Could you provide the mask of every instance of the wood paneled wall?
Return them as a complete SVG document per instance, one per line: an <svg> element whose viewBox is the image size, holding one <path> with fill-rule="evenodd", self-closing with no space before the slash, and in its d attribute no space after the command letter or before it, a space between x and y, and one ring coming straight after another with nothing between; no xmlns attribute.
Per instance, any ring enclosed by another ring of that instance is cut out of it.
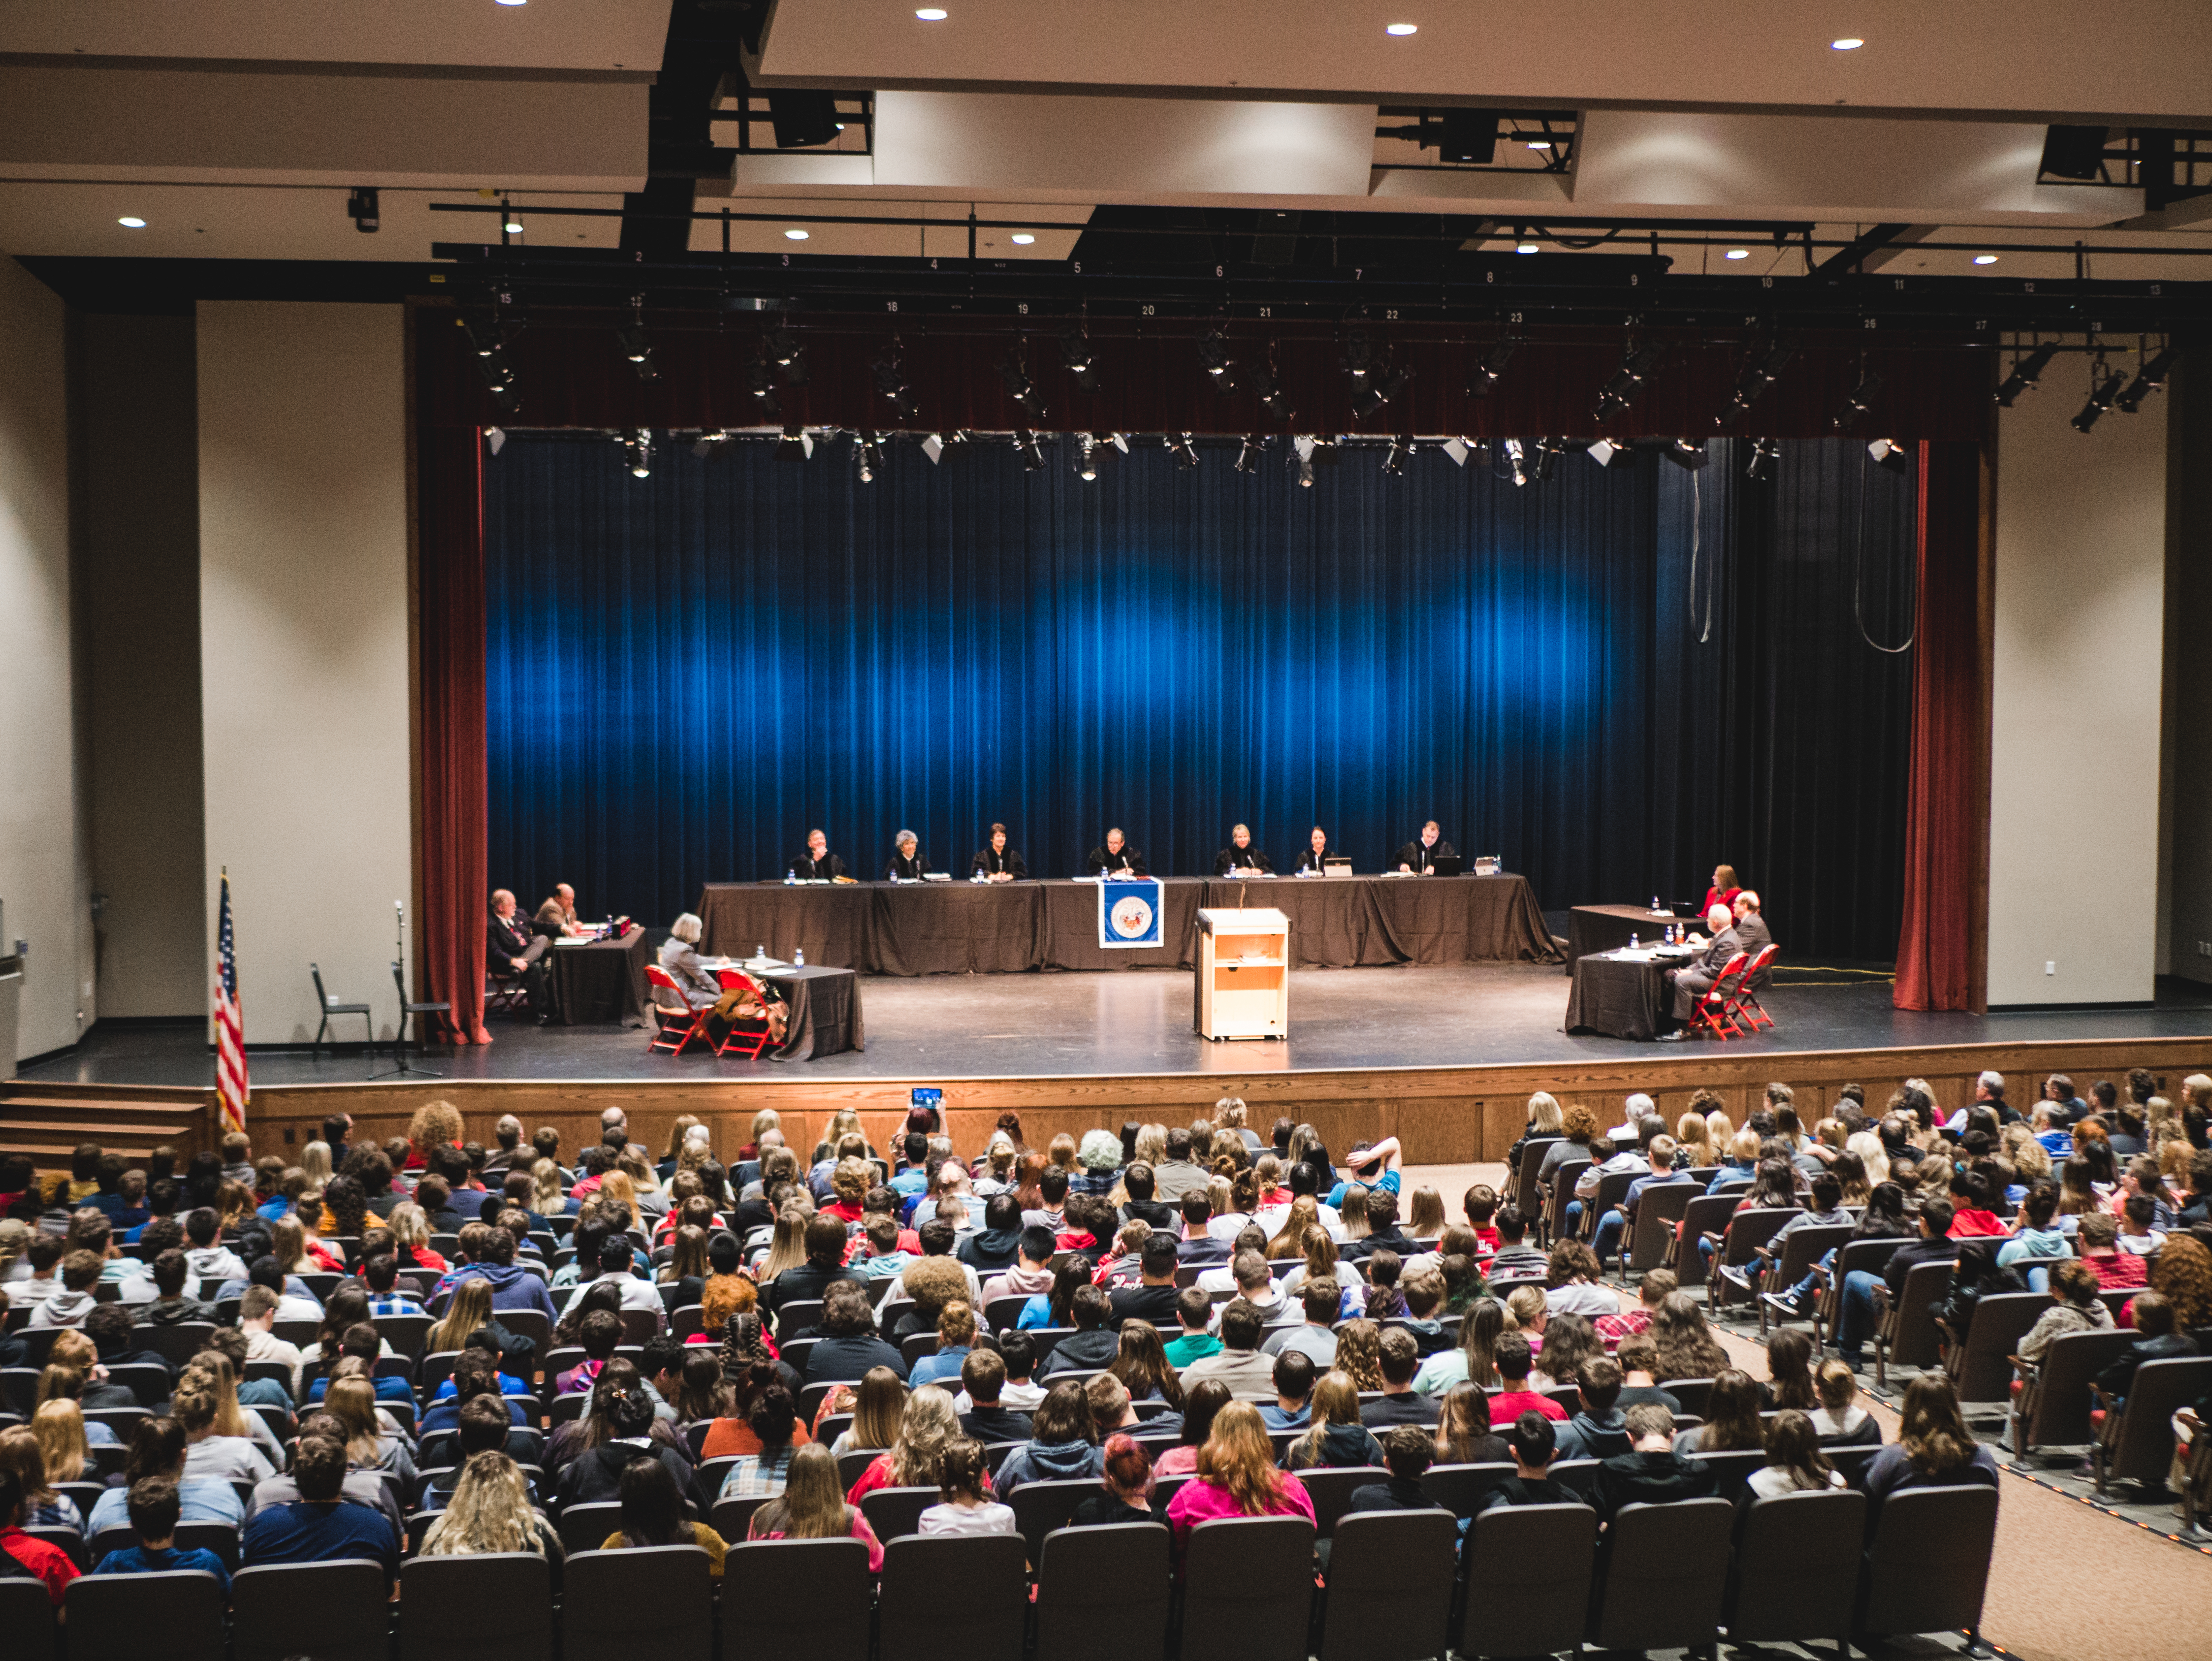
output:
<svg viewBox="0 0 2212 1661"><path fill-rule="evenodd" d="M1964 1104L1982 1068L2006 1074L2014 1102L2032 1103L2049 1072L2067 1072L2080 1087L2138 1065L2151 1068L2173 1092L2181 1076L2212 1061L2212 1037L1923 1047L1778 1055L1715 1050L1622 1062L1436 1069L1054 1079L939 1080L956 1146L979 1149L1001 1112L1018 1111L1028 1144L1132 1119L1174 1124L1210 1116L1219 1097L1241 1096L1263 1138L1278 1115L1314 1124L1339 1154L1359 1140L1398 1135L1409 1164L1443 1164L1499 1159L1522 1131L1530 1092L1547 1089L1565 1105L1585 1104L1613 1123L1627 1092L1647 1091L1671 1122L1698 1088L1714 1089L1739 1124L1771 1080L1789 1083L1808 1123L1856 1081L1876 1109L1906 1077L1924 1077L1945 1105ZM747 1142L753 1114L775 1109L791 1142L809 1147L837 1109L854 1107L879 1149L902 1124L909 1086L891 1080L823 1083L779 1075L758 1080L637 1083L530 1080L264 1087L256 1092L249 1121L258 1152L286 1155L317 1135L324 1116L340 1110L355 1116L356 1137L403 1135L416 1105L443 1098L464 1110L471 1136L489 1143L496 1117L513 1112L531 1133L545 1125L560 1131L564 1156L597 1138L602 1109L623 1106L634 1133L661 1150L678 1115L690 1114L710 1126L718 1152Z"/></svg>

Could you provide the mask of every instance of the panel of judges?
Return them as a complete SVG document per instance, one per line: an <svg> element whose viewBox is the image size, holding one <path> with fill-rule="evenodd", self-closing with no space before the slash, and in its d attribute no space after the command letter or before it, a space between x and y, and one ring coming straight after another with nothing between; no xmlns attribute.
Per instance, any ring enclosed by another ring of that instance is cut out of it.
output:
<svg viewBox="0 0 2212 1661"><path fill-rule="evenodd" d="M1095 970L1189 964L1194 915L1200 905L1238 903L1232 884L1275 875L1273 864L1242 824L1214 859L1212 879L1163 879L1164 946L1136 950L1101 947L1097 937L1097 873L1125 878L1149 875L1146 857L1116 826L1085 855L1078 881L1032 882L1003 824L993 824L988 843L969 861L969 881L923 883L928 865L911 832L899 832L883 885L840 881L845 867L818 830L793 873L828 882L707 885L697 904L709 951L744 955L761 946L787 959L802 947L810 960L873 973L1005 972L1039 969ZM1526 879L1511 875L1457 882L1395 882L1383 877L1278 884L1268 898L1292 916L1294 959L1305 966L1560 960ZM1400 851L1399 873L1431 876L1452 850L1432 821ZM1325 830L1316 826L1295 869L1319 875L1334 857Z"/></svg>

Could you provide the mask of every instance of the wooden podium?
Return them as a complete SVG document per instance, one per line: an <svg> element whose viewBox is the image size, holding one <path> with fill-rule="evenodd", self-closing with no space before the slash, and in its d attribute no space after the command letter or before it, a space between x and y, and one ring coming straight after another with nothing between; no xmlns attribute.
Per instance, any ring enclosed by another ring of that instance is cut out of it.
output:
<svg viewBox="0 0 2212 1661"><path fill-rule="evenodd" d="M1287 1032L1290 918L1277 908L1200 908L1196 914L1200 936L1195 972L1194 1023L1198 1033L1212 1040L1285 1038Z"/></svg>

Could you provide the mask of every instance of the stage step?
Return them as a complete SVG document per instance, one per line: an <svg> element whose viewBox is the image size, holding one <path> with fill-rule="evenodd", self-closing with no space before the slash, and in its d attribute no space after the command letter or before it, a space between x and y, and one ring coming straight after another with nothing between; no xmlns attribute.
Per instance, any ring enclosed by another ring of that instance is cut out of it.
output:
<svg viewBox="0 0 2212 1661"><path fill-rule="evenodd" d="M0 1081L0 1155L22 1154L30 1158L41 1173L67 1171L76 1147L94 1141L135 1165L144 1165L157 1145L176 1148L180 1164L205 1146L213 1147L209 1092L184 1087L105 1086L26 1080Z"/></svg>

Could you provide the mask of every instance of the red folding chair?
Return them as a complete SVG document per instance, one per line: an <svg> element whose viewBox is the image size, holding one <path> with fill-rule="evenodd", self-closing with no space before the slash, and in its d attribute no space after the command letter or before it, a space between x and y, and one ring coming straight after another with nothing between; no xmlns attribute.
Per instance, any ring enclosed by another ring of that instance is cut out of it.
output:
<svg viewBox="0 0 2212 1661"><path fill-rule="evenodd" d="M1771 943L1759 952L1742 975L1726 1017L1747 1036L1775 1025L1755 995L1754 982L1769 969L1778 951L1778 946Z"/></svg>
<svg viewBox="0 0 2212 1661"><path fill-rule="evenodd" d="M735 1051L747 1058L757 1058L769 1042L772 1035L769 1023L764 1019L733 1021L714 1051L719 1057ZM717 970L718 979L725 990L747 989L764 1009L769 1005L769 995L745 970L732 968Z"/></svg>
<svg viewBox="0 0 2212 1661"><path fill-rule="evenodd" d="M1741 1035L1729 1022L1731 1002L1749 961L1749 954L1739 951L1729 960L1714 983L1698 1000L1685 1026L1686 1034L1706 1031L1724 1040Z"/></svg>
<svg viewBox="0 0 2212 1661"><path fill-rule="evenodd" d="M645 970L650 988L673 992L684 1007L679 1009L665 1007L656 999L653 1006L658 1028L648 1046L649 1051L662 1051L678 1056L695 1037L711 1048L713 1044L706 1031L706 1011L691 1008L680 984L668 970L659 964L647 964Z"/></svg>

